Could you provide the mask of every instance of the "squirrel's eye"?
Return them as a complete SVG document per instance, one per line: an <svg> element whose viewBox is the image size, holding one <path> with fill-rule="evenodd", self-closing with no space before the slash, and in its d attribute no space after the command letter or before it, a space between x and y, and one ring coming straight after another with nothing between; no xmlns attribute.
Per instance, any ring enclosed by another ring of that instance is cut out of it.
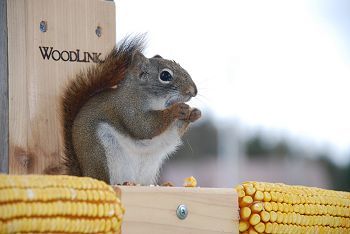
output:
<svg viewBox="0 0 350 234"><path fill-rule="evenodd" d="M169 69L166 68L162 70L159 75L159 80L163 83L168 83L172 81L173 79L173 72Z"/></svg>

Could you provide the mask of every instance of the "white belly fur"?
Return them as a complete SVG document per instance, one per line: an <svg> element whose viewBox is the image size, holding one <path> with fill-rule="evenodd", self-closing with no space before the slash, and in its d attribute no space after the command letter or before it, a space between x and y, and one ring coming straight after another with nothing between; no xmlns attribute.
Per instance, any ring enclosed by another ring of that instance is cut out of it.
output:
<svg viewBox="0 0 350 234"><path fill-rule="evenodd" d="M176 124L175 124L160 135L148 140L134 140L129 137L118 132L114 127L107 123L100 123L97 129L97 134L105 150L108 165L111 184L120 184L126 181L138 183L144 185L154 184L156 182L160 168L163 162L181 143Z"/></svg>

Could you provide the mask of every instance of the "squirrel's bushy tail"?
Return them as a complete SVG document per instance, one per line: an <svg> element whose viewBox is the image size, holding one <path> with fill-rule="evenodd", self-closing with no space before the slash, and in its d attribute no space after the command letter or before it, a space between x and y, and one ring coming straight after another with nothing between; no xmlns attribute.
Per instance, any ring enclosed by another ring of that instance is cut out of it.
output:
<svg viewBox="0 0 350 234"><path fill-rule="evenodd" d="M142 52L145 45L145 35L140 35L138 36L129 36L125 38L107 55L105 59L98 64L91 67L86 70L79 73L68 85L64 91L61 101L61 112L63 124L64 149L65 157L64 155L65 168L68 174L77 175L82 175L81 169L77 160L72 141L72 129L74 121L81 107L94 95L102 91L117 85L125 76L127 70L131 64L133 55L137 51Z"/></svg>

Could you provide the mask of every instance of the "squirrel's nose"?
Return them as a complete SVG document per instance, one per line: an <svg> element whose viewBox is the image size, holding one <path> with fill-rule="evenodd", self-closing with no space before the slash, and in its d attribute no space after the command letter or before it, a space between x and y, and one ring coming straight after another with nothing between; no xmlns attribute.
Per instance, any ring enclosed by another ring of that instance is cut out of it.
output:
<svg viewBox="0 0 350 234"><path fill-rule="evenodd" d="M188 91L187 90L186 94L192 97L195 97L196 96L198 91L197 90L196 86L191 86L193 87L190 87Z"/></svg>

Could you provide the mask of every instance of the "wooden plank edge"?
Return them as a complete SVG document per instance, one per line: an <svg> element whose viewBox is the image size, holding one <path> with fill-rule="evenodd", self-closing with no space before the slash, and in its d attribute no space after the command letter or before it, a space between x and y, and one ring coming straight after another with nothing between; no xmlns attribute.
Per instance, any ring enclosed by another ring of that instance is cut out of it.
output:
<svg viewBox="0 0 350 234"><path fill-rule="evenodd" d="M0 0L0 53L0 115L0 161L0 173L8 173L9 171L8 145L9 129L9 121L8 117L9 111L8 88L8 43L7 20L7 0Z"/></svg>
<svg viewBox="0 0 350 234"><path fill-rule="evenodd" d="M120 196L122 196L122 192L124 191L131 192L158 192L169 193L174 192L195 193L209 193L216 194L214 193L225 194L229 194L236 193L233 188L219 188L197 187L178 187L156 186L126 186L114 185L113 187L116 193Z"/></svg>

